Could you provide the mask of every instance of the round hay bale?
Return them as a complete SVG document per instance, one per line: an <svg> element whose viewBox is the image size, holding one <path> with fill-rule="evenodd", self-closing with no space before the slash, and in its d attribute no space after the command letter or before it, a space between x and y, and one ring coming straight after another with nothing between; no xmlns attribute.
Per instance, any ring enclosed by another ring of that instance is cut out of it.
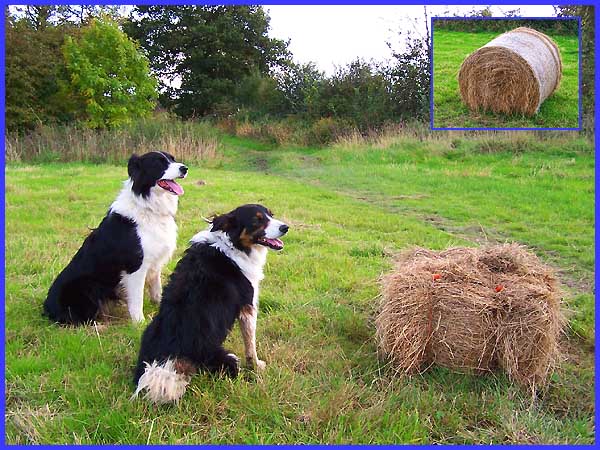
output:
<svg viewBox="0 0 600 450"><path fill-rule="evenodd" d="M559 49L555 42L545 34L526 27L519 27L494 39L468 56L462 63L458 76L461 97L466 105L473 111L481 110L509 114L519 114L531 116L537 113L542 102L558 88L562 73L562 63Z"/></svg>
<svg viewBox="0 0 600 450"><path fill-rule="evenodd" d="M395 371L409 373L420 372L435 364L459 371L479 373L502 368L512 380L522 385L534 386L544 383L559 354L558 341L564 322L561 310L560 292L553 272L539 261L536 256L517 243L477 248L454 248L437 252L424 249L415 249L402 253L397 260L395 270L382 279L383 294L376 325L379 348L390 360Z"/></svg>

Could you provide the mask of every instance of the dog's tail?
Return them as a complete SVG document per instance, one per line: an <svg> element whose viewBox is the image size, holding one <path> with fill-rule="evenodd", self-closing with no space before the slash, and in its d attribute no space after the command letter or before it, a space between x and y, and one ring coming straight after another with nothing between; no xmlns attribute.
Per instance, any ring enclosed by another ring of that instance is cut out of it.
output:
<svg viewBox="0 0 600 450"><path fill-rule="evenodd" d="M191 377L189 373L176 371L176 360L167 359L162 365L156 361L151 364L145 361L145 370L141 377L139 378L137 388L130 400L135 399L139 393L145 390L144 398L156 404L160 404L176 402L183 396L190 381Z"/></svg>

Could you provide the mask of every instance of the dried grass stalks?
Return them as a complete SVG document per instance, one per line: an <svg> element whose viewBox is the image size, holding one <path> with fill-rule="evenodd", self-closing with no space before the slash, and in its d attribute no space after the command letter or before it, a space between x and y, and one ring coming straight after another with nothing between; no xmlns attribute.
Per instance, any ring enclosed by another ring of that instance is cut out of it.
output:
<svg viewBox="0 0 600 450"><path fill-rule="evenodd" d="M435 363L455 370L480 373L502 368L514 382L534 388L544 383L558 360L559 348L558 342L564 322L561 306L561 294L553 271L542 264L536 256L515 243L477 248L453 248L439 252L419 248L400 254L395 270L383 278L383 297L376 323L378 342L383 353L388 356L397 372L421 372Z"/></svg>
<svg viewBox="0 0 600 450"><path fill-rule="evenodd" d="M562 73L562 64L559 49L555 42L543 33L523 26L502 34L468 56L462 64L458 76L461 98L471 110L482 110L508 114L520 114L531 116L538 112L540 106L558 87Z"/></svg>

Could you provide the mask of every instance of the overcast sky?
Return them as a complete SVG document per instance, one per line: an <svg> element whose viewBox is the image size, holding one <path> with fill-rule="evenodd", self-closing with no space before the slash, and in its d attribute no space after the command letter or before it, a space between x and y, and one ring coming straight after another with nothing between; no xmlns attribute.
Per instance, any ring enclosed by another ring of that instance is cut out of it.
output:
<svg viewBox="0 0 600 450"><path fill-rule="evenodd" d="M329 6L325 5L269 5L265 7L271 18L271 27L270 36L285 40L291 39L290 48L296 61L304 63L311 61L315 62L318 68L328 74L332 74L336 66L343 66L357 57L379 61L387 60L392 55L385 42L389 40L397 51L401 49L397 35L399 29L411 30L425 35L423 6L405 5L390 6L376 5ZM519 9L522 16L535 17L555 17L553 6L547 5L531 5L519 6L503 5L492 7L492 15L502 17L504 11ZM469 6L452 6L434 5L427 7L428 16L444 15L447 10L449 16L455 12L460 14L471 11L474 7L480 11L485 5Z"/></svg>

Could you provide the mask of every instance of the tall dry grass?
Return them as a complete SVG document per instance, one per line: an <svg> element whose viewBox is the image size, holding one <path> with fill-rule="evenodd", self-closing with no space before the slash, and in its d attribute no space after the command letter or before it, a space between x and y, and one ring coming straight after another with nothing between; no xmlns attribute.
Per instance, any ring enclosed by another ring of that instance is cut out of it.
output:
<svg viewBox="0 0 600 450"><path fill-rule="evenodd" d="M175 155L178 159L193 162L219 158L219 146L218 131L205 122L184 122L177 120L160 117L149 120L141 121L119 129L109 130L92 130L79 128L72 126L41 126L35 130L24 135L10 134L5 135L5 154L7 162L65 162L70 161L119 163L127 160L132 153L143 153L155 150L163 150Z"/></svg>
<svg viewBox="0 0 600 450"><path fill-rule="evenodd" d="M516 154L534 151L546 152L550 148L560 148L567 151L590 153L594 151L593 137L574 131L472 131L450 130L430 131L429 124L415 121L390 125L378 130L362 133L345 123L329 118L325 118L311 123L296 119L287 119L253 122L231 118L215 122L203 121L183 121L165 116L157 116L151 119L140 121L120 129L97 131L78 128L71 126L42 126L26 135L8 134L5 138L5 154L7 162L65 162L69 161L122 163L133 153L143 153L153 150L167 150L179 159L191 162L218 160L222 157L219 144L225 134L257 140L271 146L293 146L322 148L332 146L353 151L363 151L417 145L436 153L486 153L511 152Z"/></svg>

